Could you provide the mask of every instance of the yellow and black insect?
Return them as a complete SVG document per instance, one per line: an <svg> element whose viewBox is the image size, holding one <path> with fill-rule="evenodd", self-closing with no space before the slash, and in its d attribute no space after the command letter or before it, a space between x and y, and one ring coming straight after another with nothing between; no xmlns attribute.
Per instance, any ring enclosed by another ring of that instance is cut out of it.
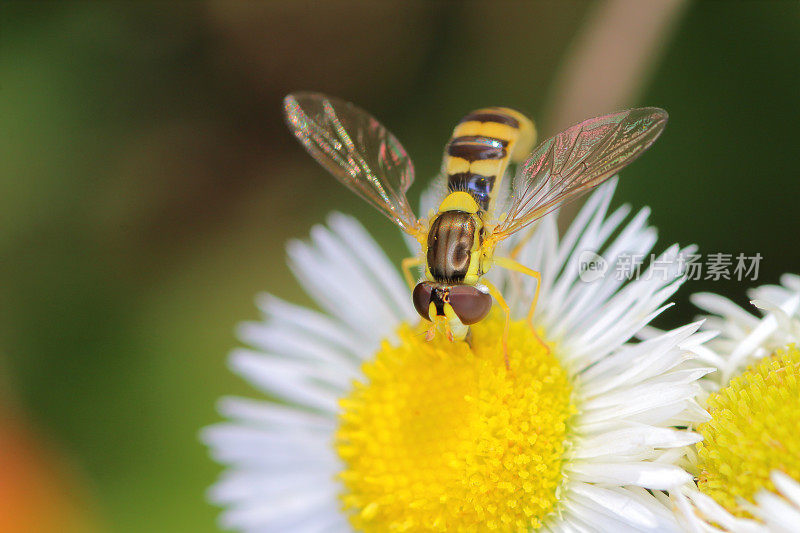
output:
<svg viewBox="0 0 800 533"><path fill-rule="evenodd" d="M507 336L511 313L500 291L483 276L493 265L534 277L538 283L527 318L531 325L541 282L541 275L510 258L493 255L497 244L561 205L591 190L634 160L656 140L666 125L668 114L660 108L638 108L586 120L543 142L526 158L537 138L533 122L520 113L507 108L493 107L471 112L458 123L446 148L443 169L448 191L432 217L417 219L405 195L414 178L413 164L398 140L371 115L350 103L318 93L293 93L284 99L284 109L288 125L307 151L342 183L371 203L420 243L421 255L404 260L402 266L417 312L432 324L427 333L430 339L439 329L452 341L466 339L470 326L487 317L494 297L507 316L503 344L507 359ZM509 206L505 213L496 214L502 181L509 163L522 162L514 179ZM411 269L424 265L424 280L415 284Z"/></svg>

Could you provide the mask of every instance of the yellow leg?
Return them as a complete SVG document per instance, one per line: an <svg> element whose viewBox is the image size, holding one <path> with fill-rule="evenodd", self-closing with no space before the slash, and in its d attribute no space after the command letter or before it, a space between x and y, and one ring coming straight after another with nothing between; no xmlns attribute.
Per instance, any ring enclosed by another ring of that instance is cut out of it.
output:
<svg viewBox="0 0 800 533"><path fill-rule="evenodd" d="M523 265L512 259L504 257L494 257L493 261L495 265L508 270L528 275L536 279L536 288L529 311L526 318L527 323L542 346L549 350L549 348L537 333L532 320L538 300L541 284L541 273L533 270Z"/></svg>
<svg viewBox="0 0 800 533"><path fill-rule="evenodd" d="M536 221L531 227L525 230L525 234L519 239L519 241L511 250L508 257L512 260L516 262L520 254L524 247L533 236L539 225L540 221ZM513 276L511 279L513 290L520 291L521 287L519 276Z"/></svg>
<svg viewBox="0 0 800 533"><path fill-rule="evenodd" d="M510 370L510 366L508 352L508 338L510 322L510 308L503 297L500 291L487 279L482 279L481 283L487 287L490 293L498 303L505 314L506 318L502 340L502 343L506 368Z"/></svg>
<svg viewBox="0 0 800 533"><path fill-rule="evenodd" d="M422 264L422 260L418 257L409 257L402 260L401 265L404 277L410 289L413 291L416 285L416 283L413 275L411 269L418 266Z"/></svg>
<svg viewBox="0 0 800 533"><path fill-rule="evenodd" d="M520 239L519 241L510 252L509 256L511 260L516 260L522 249L527 242L532 238L538 227L541 221L536 221L526 232L525 236Z"/></svg>

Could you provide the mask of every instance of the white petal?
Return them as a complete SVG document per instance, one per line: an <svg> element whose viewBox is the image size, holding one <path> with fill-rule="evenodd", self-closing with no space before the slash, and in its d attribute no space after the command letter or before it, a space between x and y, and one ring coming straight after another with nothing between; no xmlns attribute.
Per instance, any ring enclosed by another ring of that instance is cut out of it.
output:
<svg viewBox="0 0 800 533"><path fill-rule="evenodd" d="M628 420L654 425L669 426L683 426L696 425L700 423L708 421L710 417L706 411L693 398L673 403L667 403L663 406L657 407L631 415Z"/></svg>
<svg viewBox="0 0 800 533"><path fill-rule="evenodd" d="M702 436L696 433L668 428L659 428L642 424L638 424L632 427L600 434L582 441L575 453L575 458L582 459L605 456L623 455L637 453L655 448L681 447L693 444L702 440Z"/></svg>
<svg viewBox="0 0 800 533"><path fill-rule="evenodd" d="M629 406L647 395L655 396L659 394L664 394L663 398L679 399L681 396L667 396L667 394L676 394L681 390L690 390L687 394L691 394L695 389L695 382L705 375L713 371L715 369L702 367L674 371L660 375L626 388L623 388L585 400L584 410L589 411L615 406ZM691 397L687 395L687 399Z"/></svg>
<svg viewBox="0 0 800 533"><path fill-rule="evenodd" d="M333 456L333 451L329 449L330 436L317 431L296 429L292 431L280 432L255 428L234 423L222 423L205 428L202 435L204 441L224 453L235 449L242 453L231 454L230 458L240 458L245 459L253 452L260 452L267 456L302 455L308 457L317 456L324 461Z"/></svg>
<svg viewBox="0 0 800 533"><path fill-rule="evenodd" d="M610 509L599 505L587 498L576 495L568 504L571 522L574 524L580 524L581 531L600 532L611 531L628 532L633 533L643 531L656 531L656 528L651 528L639 526L633 526Z"/></svg>
<svg viewBox="0 0 800 533"><path fill-rule="evenodd" d="M789 290L793 292L800 292L800 275L791 274L787 273L782 275L780 279L781 284Z"/></svg>
<svg viewBox="0 0 800 533"><path fill-rule="evenodd" d="M629 463L593 463L577 462L568 467L576 479L589 483L621 485L635 485L654 490L668 490L684 484L692 480L690 475L677 466L643 462Z"/></svg>
<svg viewBox="0 0 800 533"><path fill-rule="evenodd" d="M268 294L261 294L257 299L257 304L265 316L265 320L257 322L245 322L239 330L240 339L253 346L269 350L272 348L263 348L264 340L262 330L272 328L291 332L301 336L308 336L317 339L335 353L351 358L355 361L362 359L365 351L373 348L368 346L343 324L337 320L324 314L289 303Z"/></svg>
<svg viewBox="0 0 800 533"><path fill-rule="evenodd" d="M341 319L369 345L375 347L381 339L392 334L399 321L409 314L408 301L404 304L397 299L396 291L390 288L402 282L397 270L389 266L388 260L378 258L383 254L371 239L365 241L361 239L365 234L357 223L340 224L340 231L333 231L321 226L316 226L311 230L313 245L294 240L287 246L292 270L308 291L328 313Z"/></svg>
<svg viewBox="0 0 800 533"><path fill-rule="evenodd" d="M636 344L626 346L587 369L581 376L584 382L583 393L586 398L605 393L617 387L638 382L653 376L659 375L673 368L685 360L684 355L674 347L689 337L700 326L697 322Z"/></svg>
<svg viewBox="0 0 800 533"><path fill-rule="evenodd" d="M325 490L312 488L304 493L288 493L269 502L251 503L235 506L223 514L221 518L221 525L225 528L234 528L246 531L270 532L299 531L320 531L320 526L325 526L340 519L337 501Z"/></svg>
<svg viewBox="0 0 800 533"><path fill-rule="evenodd" d="M398 274L398 270L391 263L378 245L367 232L362 225L353 218L339 213L332 213L329 217L330 226L341 235L347 235L353 252L361 261L369 272L377 279L379 287L387 293L387 299L393 303L397 319L409 321L416 320L417 316L412 304L408 289L402 279Z"/></svg>
<svg viewBox="0 0 800 533"><path fill-rule="evenodd" d="M277 474L267 475L267 472L251 468L246 470L229 470L222 475L220 479L212 488L209 495L210 499L216 503L225 504L246 500L253 501L263 500L268 501L273 500L287 493L302 494L312 489L319 489L328 486L331 497L335 499L338 488L334 483L329 473L322 470L301 470L288 472L282 475Z"/></svg>
<svg viewBox="0 0 800 533"><path fill-rule="evenodd" d="M582 497L618 516L620 521L624 521L632 527L642 530L655 530L663 523L663 519L652 509L659 504L654 500L652 505L644 505L630 497L630 495L621 493L587 483L575 482L570 490L576 495ZM587 507L591 506L584 502Z"/></svg>
<svg viewBox="0 0 800 533"><path fill-rule="evenodd" d="M330 386L322 386L319 382L335 375L298 361L291 361L276 357L271 357L245 350L235 350L231 355L229 361L232 370L266 392L289 402L332 413L338 412L338 399L343 391L336 391Z"/></svg>
<svg viewBox="0 0 800 533"><path fill-rule="evenodd" d="M674 403L694 397L701 390L696 384L678 385L669 383L665 384L656 384L640 389L647 392L643 396L639 396L638 400L634 400L635 395L629 395L630 400L600 408L587 409L581 416L582 422L588 424L610 419L618 419L646 412L652 409L658 409Z"/></svg>
<svg viewBox="0 0 800 533"><path fill-rule="evenodd" d="M583 249L576 249L576 253L567 261L570 266L570 276L559 279L559 289L570 291L555 297L564 309L554 308L558 313L557 323L552 327L554 336L559 337L572 330L595 324L598 316L605 316L610 305L614 305L611 301L615 293L625 281L610 270L600 282L588 283L576 280L578 273L579 257ZM608 251L604 251L602 255L610 265L616 264L621 253L643 254L649 251L656 241L655 232L644 230L648 211L643 209L626 227L610 247Z"/></svg>
<svg viewBox="0 0 800 533"><path fill-rule="evenodd" d="M763 520L767 525L769 531L778 532L796 533L800 524L800 509L787 505L787 502L776 495L772 494L761 494L757 501L758 505L755 514Z"/></svg>
<svg viewBox="0 0 800 533"><path fill-rule="evenodd" d="M758 322L758 318L748 313L729 299L713 293L694 293L690 299L694 305L712 314L725 315L750 327L755 327Z"/></svg>
<svg viewBox="0 0 800 533"><path fill-rule="evenodd" d="M763 533L763 526L751 520L740 519L735 517L729 513L713 499L695 489L688 494L691 500L700 512L711 522L715 522L728 530L734 531L738 533Z"/></svg>
<svg viewBox="0 0 800 533"><path fill-rule="evenodd" d="M325 434L330 434L336 428L336 420L332 417L310 412L291 406L282 405L271 402L252 400L235 397L224 397L218 404L218 410L221 415L260 427L281 430L299 428L319 431Z"/></svg>
<svg viewBox="0 0 800 533"><path fill-rule="evenodd" d="M347 381L355 377L359 371L358 365L352 357L341 352L312 335L306 335L291 331L285 327L277 327L272 324L263 325L250 323L240 329L240 337L251 345L267 353L278 354L286 359L298 359L336 369L336 373Z"/></svg>
<svg viewBox="0 0 800 533"><path fill-rule="evenodd" d="M689 500L680 491L670 492L670 500L674 503L676 510L676 517L684 530L690 533L703 533L713 531L713 528L696 514Z"/></svg>
<svg viewBox="0 0 800 533"><path fill-rule="evenodd" d="M789 476L780 471L776 470L771 473L770 478L778 491L800 509L800 483Z"/></svg>
<svg viewBox="0 0 800 533"><path fill-rule="evenodd" d="M204 430L202 434L203 441L211 448L211 454L216 461L236 468L268 473L268 477L278 483L283 479L307 472L324 472L331 478L340 467L337 460L324 444L315 446L310 444L298 445L294 449L290 446L282 448L280 443L270 441L263 436L251 435L244 432L237 432L224 427L213 426Z"/></svg>

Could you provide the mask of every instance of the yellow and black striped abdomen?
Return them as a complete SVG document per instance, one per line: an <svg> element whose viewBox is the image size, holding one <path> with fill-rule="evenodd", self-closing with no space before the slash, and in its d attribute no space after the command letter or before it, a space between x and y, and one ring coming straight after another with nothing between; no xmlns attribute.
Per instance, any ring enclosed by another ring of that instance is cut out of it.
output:
<svg viewBox="0 0 800 533"><path fill-rule="evenodd" d="M444 170L447 175L449 192L465 191L473 196L483 210L491 210L494 198L509 162L520 162L532 149L536 136L536 132L532 121L520 113L508 108L494 107L477 110L464 117L456 127L445 151Z"/></svg>

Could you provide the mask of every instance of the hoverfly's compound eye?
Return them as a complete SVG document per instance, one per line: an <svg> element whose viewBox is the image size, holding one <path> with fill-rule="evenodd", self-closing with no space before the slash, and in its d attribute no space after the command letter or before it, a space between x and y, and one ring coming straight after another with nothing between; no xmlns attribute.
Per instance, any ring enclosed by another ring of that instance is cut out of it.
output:
<svg viewBox="0 0 800 533"><path fill-rule="evenodd" d="M436 287L432 282L426 281L416 285L413 291L412 299L415 307L420 316L427 320L431 321L431 317L429 315L429 308L433 298Z"/></svg>
<svg viewBox="0 0 800 533"><path fill-rule="evenodd" d="M449 303L452 307L454 311L464 325L469 325L477 323L487 316L492 306L492 297L485 288L480 288L470 285L455 285L450 287L449 296Z"/></svg>

